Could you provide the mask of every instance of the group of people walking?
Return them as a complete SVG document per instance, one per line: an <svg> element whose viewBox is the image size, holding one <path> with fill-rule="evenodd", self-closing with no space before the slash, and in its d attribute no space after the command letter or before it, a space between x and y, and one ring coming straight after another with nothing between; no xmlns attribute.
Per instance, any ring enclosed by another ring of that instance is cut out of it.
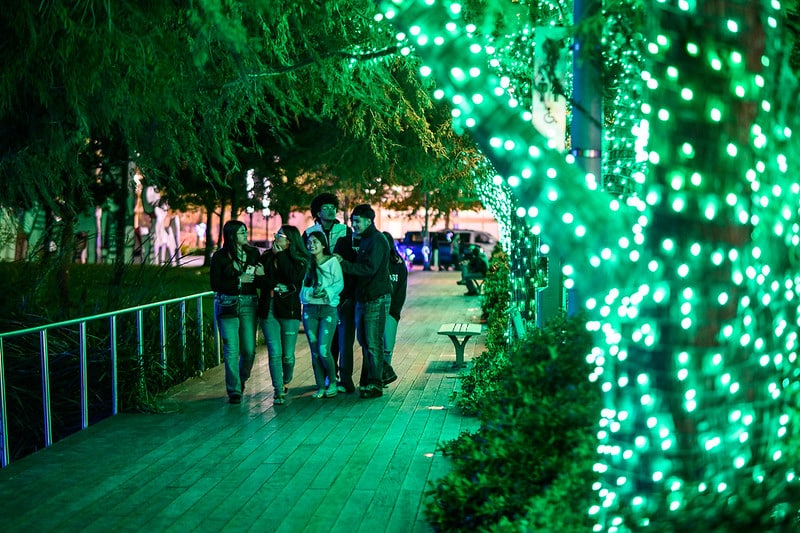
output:
<svg viewBox="0 0 800 533"><path fill-rule="evenodd" d="M324 193L314 198L310 207L316 223L302 234L295 226L284 224L274 236L273 247L262 254L247 243L247 227L238 220L228 221L223 228L223 245L212 257L210 275L212 289L215 293L215 315L223 345L226 390L231 403L240 403L255 360L256 331L259 324L266 341L275 406L285 403L295 366L295 351L301 320L309 345L316 388L313 398L329 398L341 393L354 393L354 342L358 340L363 357L358 389L362 398L382 397L383 389L399 378L391 365L400 313L405 302L408 272L405 263L397 252L391 234L379 231L374 225L375 213L368 204L357 205L351 212L350 227L337 220L338 200L334 194Z"/></svg>

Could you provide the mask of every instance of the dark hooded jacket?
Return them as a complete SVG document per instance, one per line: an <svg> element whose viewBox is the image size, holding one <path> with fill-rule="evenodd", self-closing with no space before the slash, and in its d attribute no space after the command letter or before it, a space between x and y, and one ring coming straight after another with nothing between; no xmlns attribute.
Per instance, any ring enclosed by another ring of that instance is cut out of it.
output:
<svg viewBox="0 0 800 533"><path fill-rule="evenodd" d="M355 291L356 300L360 302L367 302L388 294L392 292L388 266L390 253L389 244L383 234L372 224L362 233L357 254L354 261L343 260L341 264L343 273L354 277Z"/></svg>

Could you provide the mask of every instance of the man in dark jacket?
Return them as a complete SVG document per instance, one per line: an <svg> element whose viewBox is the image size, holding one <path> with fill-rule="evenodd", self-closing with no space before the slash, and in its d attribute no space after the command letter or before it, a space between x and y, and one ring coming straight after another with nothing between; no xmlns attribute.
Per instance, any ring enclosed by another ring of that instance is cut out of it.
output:
<svg viewBox="0 0 800 533"><path fill-rule="evenodd" d="M356 277L349 275L344 275L344 288L340 295L340 302L338 308L338 320L337 331L333 341L338 343L337 348L332 347L331 352L339 355L335 359L339 381L337 385L338 392L345 393L355 393L355 385L353 379L354 357L354 347L356 336L355 309L356 305L355 294ZM356 261L359 237L348 228L349 235L339 239L332 253L346 261Z"/></svg>
<svg viewBox="0 0 800 533"><path fill-rule="evenodd" d="M337 256L341 263L343 274L354 276L356 304L355 316L357 336L363 352L363 365L367 372L362 372L360 394L362 398L374 398L382 396L383 380L383 339L385 324L390 302L391 286L388 267L390 251L386 238L374 226L375 213L368 204L360 204L353 209L351 216L351 223L354 234L360 238L359 248L354 261L349 261Z"/></svg>
<svg viewBox="0 0 800 533"><path fill-rule="evenodd" d="M462 279L457 283L467 285L468 291L465 295L470 296L479 295L478 287L474 280L479 279L484 279L488 271L489 263L488 259L481 249L477 246L473 246L470 251L468 258L461 262L462 268Z"/></svg>

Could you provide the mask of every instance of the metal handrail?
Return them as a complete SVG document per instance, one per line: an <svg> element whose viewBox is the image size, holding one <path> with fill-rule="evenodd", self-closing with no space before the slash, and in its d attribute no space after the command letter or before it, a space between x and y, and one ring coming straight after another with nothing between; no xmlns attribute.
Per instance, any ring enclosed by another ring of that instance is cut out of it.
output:
<svg viewBox="0 0 800 533"><path fill-rule="evenodd" d="M81 420L81 430L85 429L89 426L88 403L88 372L86 323L107 318L109 323L111 366L112 402L111 416L118 414L117 345L117 316L129 313L135 313L137 348L136 352L139 364L143 366L144 356L143 311L153 308L159 308L159 334L161 349L160 355L162 368L166 371L167 365L167 334L166 307L171 304L179 304L180 320L179 324L182 356L186 353L187 334L186 329L186 301L196 300L197 326L200 341L199 371L205 371L205 344L203 334L204 317L203 310L203 298L213 296L214 292L209 291L188 296L172 299L60 322L13 331L0 334L0 430L2 434L0 440L0 467L6 467L9 462L8 422L6 400L6 382L3 341L8 338L31 334L39 334L45 443L46 448L52 445L52 417L50 401L49 354L48 345L48 330L78 325ZM212 321L213 325L216 362L220 364L221 358L220 339L216 321Z"/></svg>

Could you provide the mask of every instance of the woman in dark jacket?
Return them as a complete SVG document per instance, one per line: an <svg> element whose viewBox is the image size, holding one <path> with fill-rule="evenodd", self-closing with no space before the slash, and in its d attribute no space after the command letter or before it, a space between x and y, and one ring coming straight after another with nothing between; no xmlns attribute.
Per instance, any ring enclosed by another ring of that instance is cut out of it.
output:
<svg viewBox="0 0 800 533"><path fill-rule="evenodd" d="M299 230L291 225L284 224L276 234L272 247L261 256L260 260L264 268L264 275L256 279L261 292L258 309L261 327L267 344L270 374L274 391L274 404L284 404L288 386L292 379L295 362L295 351L301 316L300 290L310 259Z"/></svg>
<svg viewBox="0 0 800 533"><path fill-rule="evenodd" d="M408 272L405 262L397 251L394 237L388 232L383 232L390 246L389 269L389 277L392 284L391 298L384 331L384 349L383 382L384 386L396 381L398 377L391 364L395 345L398 325L402 308L406 299Z"/></svg>
<svg viewBox="0 0 800 533"><path fill-rule="evenodd" d="M256 275L263 274L263 268L258 262L259 258L257 249L247 245L247 229L244 223L236 220L227 221L223 228L223 247L212 255L210 267L210 282L212 290L216 292L215 303L215 315L223 345L226 388L230 403L240 404L245 384L251 373L255 356L257 293L254 281Z"/></svg>

